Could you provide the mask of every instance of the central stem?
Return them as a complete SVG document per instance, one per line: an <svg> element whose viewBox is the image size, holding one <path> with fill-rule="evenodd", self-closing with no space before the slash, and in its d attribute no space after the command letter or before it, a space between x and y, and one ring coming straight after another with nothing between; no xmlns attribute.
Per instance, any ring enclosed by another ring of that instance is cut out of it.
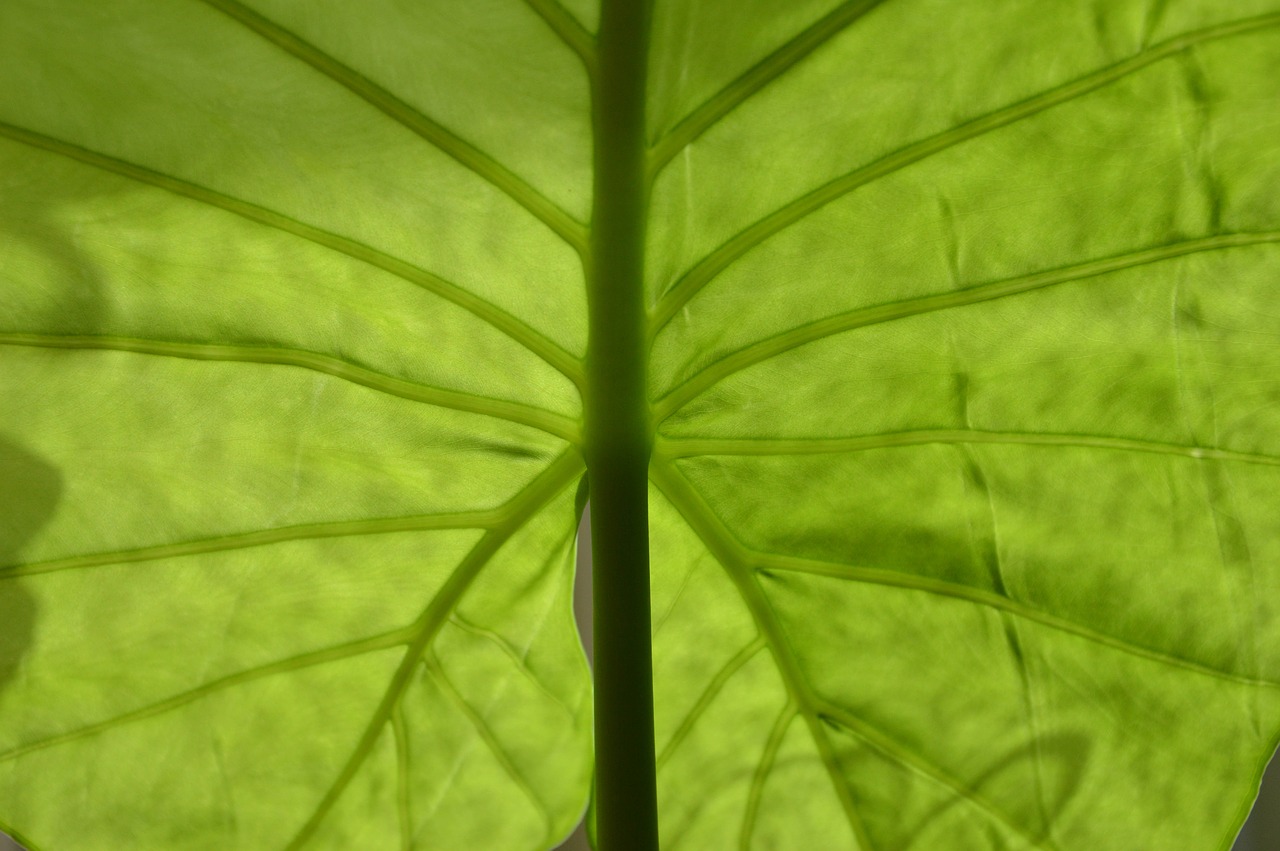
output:
<svg viewBox="0 0 1280 851"><path fill-rule="evenodd" d="M646 319L643 278L648 191L644 108L650 0L603 0L598 38L598 65L593 88L594 194L587 282L590 329L586 361L585 448L591 499L595 665L596 810L598 847L606 851L658 851L648 556L647 474L652 438L646 383Z"/></svg>

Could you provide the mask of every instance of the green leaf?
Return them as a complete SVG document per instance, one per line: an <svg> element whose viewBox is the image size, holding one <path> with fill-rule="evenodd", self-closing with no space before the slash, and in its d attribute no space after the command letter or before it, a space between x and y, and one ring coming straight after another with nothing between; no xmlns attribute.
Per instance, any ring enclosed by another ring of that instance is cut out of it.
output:
<svg viewBox="0 0 1280 851"><path fill-rule="evenodd" d="M610 317L646 329L648 391L621 400L651 413L649 522L658 817L664 849L1227 849L1280 733L1280 318L1280 6L1273 0L1082 0L1072 3L978 0L655 0L648 43L647 186L607 204L647 210L643 301L618 296ZM462 3L11 0L0 7L0 825L35 849L550 849L581 817L592 779L590 679L571 616L572 555L585 462L608 439L590 413L612 399L598 372L612 330L595 318L628 247L605 240L593 165L623 155L592 136L608 55L591 0L480 0ZM596 499L619 483L592 460ZM622 453L644 460L649 434Z"/></svg>

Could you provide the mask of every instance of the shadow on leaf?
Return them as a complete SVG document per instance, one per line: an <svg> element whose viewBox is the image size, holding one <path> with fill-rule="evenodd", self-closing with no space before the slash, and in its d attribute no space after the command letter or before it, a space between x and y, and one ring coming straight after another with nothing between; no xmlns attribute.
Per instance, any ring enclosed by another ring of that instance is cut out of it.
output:
<svg viewBox="0 0 1280 851"><path fill-rule="evenodd" d="M31 644L36 616L35 602L15 577L4 574L19 563L22 549L52 517L62 493L62 477L54 467L8 438L0 435L0 691L4 690L15 675Z"/></svg>

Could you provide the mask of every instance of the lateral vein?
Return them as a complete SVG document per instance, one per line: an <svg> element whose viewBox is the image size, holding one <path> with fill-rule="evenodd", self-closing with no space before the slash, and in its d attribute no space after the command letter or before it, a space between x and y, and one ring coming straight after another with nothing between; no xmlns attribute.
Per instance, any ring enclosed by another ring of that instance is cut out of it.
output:
<svg viewBox="0 0 1280 851"><path fill-rule="evenodd" d="M226 676L152 704L105 720L0 753L0 763L13 760L34 752L58 746L165 713L225 689L266 677L295 671L391 648L408 643L412 636L408 629L399 629L387 633L300 655Z"/></svg>
<svg viewBox="0 0 1280 851"><path fill-rule="evenodd" d="M832 454L931 444L968 444L973 443L1073 447L1164 454L1194 459L1280 466L1280 457L1262 454L1238 452L1219 448L1172 444L1154 441L1110 436L1060 433L1004 432L973 430L919 430L840 438L789 439L659 438L655 446L655 453L669 459L707 455L771 456Z"/></svg>
<svg viewBox="0 0 1280 851"><path fill-rule="evenodd" d="M85 165L164 190L184 198L219 209L245 219L289 234L378 269L457 305L512 339L564 375L580 388L583 384L583 368L579 359L542 334L496 305L455 284L421 268L354 240L304 223L283 214L147 168L0 121L0 135L22 144L72 159Z"/></svg>
<svg viewBox="0 0 1280 851"><path fill-rule="evenodd" d="M923 756L908 749L871 725L858 719L846 710L825 700L821 710L824 719L846 730L869 746L905 768L955 793L981 811L988 817L1014 833L1033 847L1045 851L1056 851L1056 846L1049 840L1038 839L1016 823L975 791Z"/></svg>
<svg viewBox="0 0 1280 851"><path fill-rule="evenodd" d="M450 624L463 631L483 639L495 647L507 658L526 680L559 708L571 722L575 718L574 711L546 685L540 680L529 666L527 661L510 643L506 638L493 630L471 623L455 612L447 619Z"/></svg>
<svg viewBox="0 0 1280 851"><path fill-rule="evenodd" d="M711 705L727 683L766 645L763 635L758 636L731 657L709 682L695 703L661 751L656 760L656 767L659 771L673 755L692 730L699 719Z"/></svg>
<svg viewBox="0 0 1280 851"><path fill-rule="evenodd" d="M201 0L345 88L493 185L533 215L582 255L586 252L586 228L561 208L492 157L355 70L283 27L234 0Z"/></svg>
<svg viewBox="0 0 1280 851"><path fill-rule="evenodd" d="M79 569L127 564L266 546L285 542L433 530L484 529L498 521L500 515L492 510L446 514L432 514L401 517L319 523L253 531L210 538L110 552L87 554L34 563L0 566L0 580Z"/></svg>
<svg viewBox="0 0 1280 851"><path fill-rule="evenodd" d="M1127 59L901 148L804 194L745 228L698 262L664 295L651 319L651 336L667 324L697 292L748 251L837 199L861 187L942 151L1084 95L1201 43L1244 34L1280 24L1280 12L1227 23L1182 34L1145 50Z"/></svg>
<svg viewBox="0 0 1280 851"><path fill-rule="evenodd" d="M683 118L649 150L649 178L656 177L675 155L748 99L785 74L793 67L883 2L885 0L846 0L746 71Z"/></svg>
<svg viewBox="0 0 1280 851"><path fill-rule="evenodd" d="M543 819L547 839L551 839L552 818L549 808L514 762L483 716L463 696L449 678L433 652L428 652L422 661L444 693L466 719L503 771Z"/></svg>
<svg viewBox="0 0 1280 851"><path fill-rule="evenodd" d="M788 701L777 718L767 738L766 743L753 775L749 790L739 838L739 851L749 851L764 787L775 764L778 752L784 740L786 733L799 710L794 701Z"/></svg>
<svg viewBox="0 0 1280 851"><path fill-rule="evenodd" d="M837 579L916 591L954 599L1017 616L1023 619L1136 657L1242 685L1280 689L1280 683L1236 674L1133 643L994 593L956 583L886 569L859 567L751 550L741 543L669 461L654 463L655 483L671 498L672 492L677 495L672 501L682 512L697 532L700 528L715 541L721 552L747 570L804 573Z"/></svg>
<svg viewBox="0 0 1280 851"><path fill-rule="evenodd" d="M401 851L412 851L413 834L410 758L408 732L403 713L403 705L398 703L392 713L391 720L396 756L396 797Z"/></svg>
<svg viewBox="0 0 1280 851"><path fill-rule="evenodd" d="M817 709L817 700L801 671L781 624L759 585L749 563L742 558L742 549L674 466L656 459L651 466L651 480L675 507L721 565L741 596L773 658L790 699L803 717L847 821L861 851L875 851L859 812L850 785L841 770L833 747Z"/></svg>
<svg viewBox="0 0 1280 851"><path fill-rule="evenodd" d="M424 385L370 370L330 356L303 350L273 347L193 343L120 337L0 333L0 346L93 351L117 351L148 356L168 357L209 362L244 363L302 368L393 396L434 406L497 418L543 431L572 443L577 439L577 424L559 414L522 404Z"/></svg>
<svg viewBox="0 0 1280 851"><path fill-rule="evenodd" d="M586 30L579 21L556 0L525 0L528 4L547 24L568 48L574 52L582 62L589 76L595 76L598 61L595 36Z"/></svg>
<svg viewBox="0 0 1280 851"><path fill-rule="evenodd" d="M772 554L752 552L751 557L757 569L816 575L836 579L915 591L954 599L1014 615L1024 620L1150 661L1241 685L1280 689L1280 683L1236 674L1136 644L993 593L955 583L889 570L822 562Z"/></svg>
<svg viewBox="0 0 1280 851"><path fill-rule="evenodd" d="M429 601L411 628L412 635L403 658L363 733L341 771L287 846L287 851L296 851L304 846L339 799L372 750L399 703L416 669L441 628L476 578L497 551L539 511L551 502L584 469L581 457L572 449L567 451L505 505L503 521L488 530Z"/></svg>
<svg viewBox="0 0 1280 851"><path fill-rule="evenodd" d="M931 313L1005 298L1062 284L1079 281L1198 253L1275 243L1280 242L1280 232L1222 234L1194 239L1025 275L959 290L857 309L811 322L759 341L714 361L657 402L654 415L660 421L703 392L733 374L809 344L852 330Z"/></svg>

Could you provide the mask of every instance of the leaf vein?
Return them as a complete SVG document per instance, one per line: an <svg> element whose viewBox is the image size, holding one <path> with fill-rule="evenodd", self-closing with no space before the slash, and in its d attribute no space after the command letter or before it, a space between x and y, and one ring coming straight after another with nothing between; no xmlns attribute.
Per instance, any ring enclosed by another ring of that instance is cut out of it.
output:
<svg viewBox="0 0 1280 851"><path fill-rule="evenodd" d="M115 551L86 554L27 564L0 565L0 580L78 569L129 564L157 560L231 551L296 541L435 530L483 529L501 521L501 513L494 510L445 514L429 514L400 517L328 522L261 530L202 539Z"/></svg>
<svg viewBox="0 0 1280 851"><path fill-rule="evenodd" d="M581 388L584 381L581 361L530 326L497 306L463 288L432 273L352 239L312 226L278 212L215 191L199 185L16 126L0 122L0 135L22 144L72 159L85 165L164 190L184 198L219 209L253 222L281 231L371 266L457 305L512 339L546 362Z"/></svg>
<svg viewBox="0 0 1280 851"><path fill-rule="evenodd" d="M671 464L658 462L650 467L650 476L659 489L676 508L722 566L739 593L772 656L790 697L804 719L850 828L862 851L873 851L873 847L854 800L851 787L840 768L829 738L817 711L815 697L800 670L798 661L785 638L780 622L765 597L748 563L741 558L742 548L722 527L685 479Z"/></svg>
<svg viewBox="0 0 1280 851"><path fill-rule="evenodd" d="M1071 635L1143 659L1241 685L1280 689L1280 683L1241 675L1209 666L1165 652L1145 647L1000 595L956 583L928 578L887 569L862 567L749 551L756 568L773 571L801 573L913 591L951 598L1012 615L1062 633Z"/></svg>
<svg viewBox="0 0 1280 851"><path fill-rule="evenodd" d="M1048 270L960 290L862 308L814 321L761 340L713 361L655 404L655 417L660 421L703 392L731 375L809 344L852 330L946 310L1011 297L1061 284L1084 280L1198 253L1269 244L1280 243L1280 232L1224 234L1195 239Z"/></svg>
<svg viewBox="0 0 1280 851"><path fill-rule="evenodd" d="M596 40L594 35L587 31L577 19L572 15L556 0L525 0L528 4L556 34L567 47L577 55L585 67L589 76L594 76L598 64Z"/></svg>
<svg viewBox="0 0 1280 851"><path fill-rule="evenodd" d="M286 848L290 851L297 851L312 837L325 817L341 796L373 748L411 681L411 677L440 630L475 579L501 547L540 510L550 503L583 469L581 457L570 449L505 505L506 517L501 523L489 529L430 600L411 629L413 634L403 658L363 733L343 768Z"/></svg>
<svg viewBox="0 0 1280 851"><path fill-rule="evenodd" d="M548 806L540 797L514 761L485 719L456 688L433 653L428 653L422 661L451 702L459 709L505 774L540 814L544 822L548 840L552 827L553 819Z"/></svg>
<svg viewBox="0 0 1280 851"><path fill-rule="evenodd" d="M412 636L408 629L399 629L387 633L299 655L223 677L136 710L48 738L22 745L0 754L0 763L13 760L31 753L69 743L139 721L163 714L223 690L269 676L293 672L314 666L347 659L408 643Z"/></svg>
<svg viewBox="0 0 1280 851"><path fill-rule="evenodd" d="M1126 59L903 147L804 194L746 227L694 265L662 298L651 320L651 336L666 325L697 292L748 251L837 199L861 187L935 154L1096 90L1201 43L1249 33L1280 24L1280 12L1235 21L1182 34L1138 53Z"/></svg>
<svg viewBox="0 0 1280 851"><path fill-rule="evenodd" d="M691 732L699 719L711 705L724 687L766 644L762 635L758 636L731 657L709 682L694 705L686 715L657 758L656 767L659 771L673 755Z"/></svg>
<svg viewBox="0 0 1280 851"><path fill-rule="evenodd" d="M770 732L750 784L739 840L740 851L749 851L764 787L775 764L777 755L786 733L799 710L794 701L788 701L776 720Z"/></svg>
<svg viewBox="0 0 1280 851"><path fill-rule="evenodd" d="M1278 689L1280 683L1242 675L1212 667L1119 638L1000 595L960 584L887 569L861 567L756 551L746 547L711 509L681 474L666 463L654 465L655 481L675 504L706 540L711 538L725 555L744 569L802 573L920 592L946 597L1017 616L1025 620L1140 658L1241 685Z"/></svg>
<svg viewBox="0 0 1280 851"><path fill-rule="evenodd" d="M493 630L473 624L455 612L449 617L449 623L462 630L485 640L497 648L514 666L522 674L524 678L563 711L568 719L573 720L575 716L573 710L541 681L529 667L527 660L511 644L506 638Z"/></svg>
<svg viewBox="0 0 1280 851"><path fill-rule="evenodd" d="M410 759L408 733L403 713L403 706L398 702L392 712L391 721L396 757L396 799L401 851L412 851L413 841L413 828L411 812L410 769Z"/></svg>
<svg viewBox="0 0 1280 851"><path fill-rule="evenodd" d="M1049 851L1055 851L1056 846L1047 840L1038 840L975 791L926 758L895 741L871 725L856 718L846 710L824 700L821 711L824 719L846 730L868 745L910 771L944 787L961 797L989 817L1020 837L1032 847Z"/></svg>
<svg viewBox="0 0 1280 851"><path fill-rule="evenodd" d="M202 0L282 50L342 86L497 188L533 215L583 256L587 252L586 233L583 225L498 161L360 73L283 27L234 0Z"/></svg>
<svg viewBox="0 0 1280 851"><path fill-rule="evenodd" d="M1194 459L1280 466L1280 457L1263 454L1239 452L1217 448L1174 444L1129 438L1098 435L968 430L921 430L917 431L893 432L846 438L781 439L661 438L654 447L657 454L668 459L706 455L776 456L789 455L832 454L931 444L955 444L978 443L1102 449L1170 455Z"/></svg>
<svg viewBox="0 0 1280 851"><path fill-rule="evenodd" d="M747 100L784 75L793 67L883 2L885 0L846 0L746 71L683 118L661 139L650 150L649 170L651 177L656 176L675 155Z"/></svg>
<svg viewBox="0 0 1280 851"><path fill-rule="evenodd" d="M134 354L211 362L244 363L302 368L410 401L501 419L543 431L570 442L577 441L577 425L567 418L555 413L523 404L434 387L397 378L326 355L304 350L275 347L224 345L121 337L0 333L0 346L92 351L118 351Z"/></svg>

